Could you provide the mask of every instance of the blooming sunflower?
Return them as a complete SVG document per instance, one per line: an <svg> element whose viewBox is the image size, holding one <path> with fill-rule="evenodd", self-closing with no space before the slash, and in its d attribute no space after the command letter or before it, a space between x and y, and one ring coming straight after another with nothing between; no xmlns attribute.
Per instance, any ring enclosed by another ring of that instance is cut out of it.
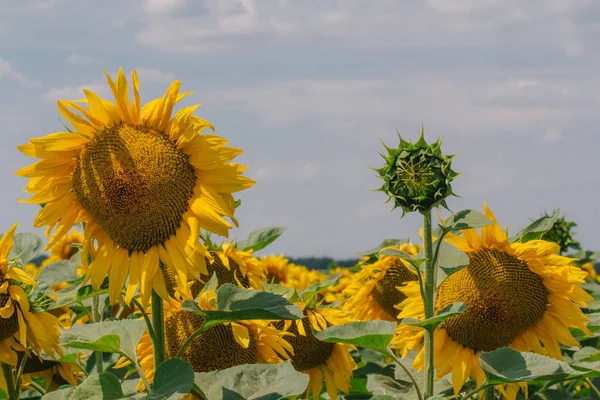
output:
<svg viewBox="0 0 600 400"><path fill-rule="evenodd" d="M105 74L116 103L103 99L93 92L84 90L86 99L77 101L58 100L59 113L74 127L67 132L58 132L39 138L19 147L24 154L41 160L15 173L30 179L25 191L35 193L25 203L44 204L34 223L36 227L48 226L49 249L64 237L76 222L85 222L82 262L94 289L98 289L108 274L110 301L116 301L129 275L129 283L126 298L130 300L138 287L145 305L153 289L166 300L168 296L162 274L158 273L160 263L170 266L184 284L189 276L199 279L199 272L205 272L204 261L206 250L199 242L200 227L225 237L232 226L224 217L228 217L235 225L233 193L251 187L255 182L241 175L246 167L231 162L242 150L225 146L226 140L218 136L200 133L207 127L213 129L212 124L192 114L198 105L183 108L172 117L173 107L190 92L179 93L180 81L174 81L163 96L141 106L138 90L139 84L135 69L132 76L133 102L128 98L129 85L121 68L115 83L110 76ZM88 267L88 253L95 259Z"/></svg>
<svg viewBox="0 0 600 400"><path fill-rule="evenodd" d="M260 261L263 266L265 270L267 282L272 283L281 283L287 281L287 272L288 268L289 260L282 255L275 256L277 255L269 254L271 255L265 256L260 258Z"/></svg>
<svg viewBox="0 0 600 400"><path fill-rule="evenodd" d="M292 346L286 341L290 334L276 329L267 321L240 321L220 324L207 329L196 337L189 345L183 354L182 358L193 366L195 372L206 372L224 369L238 365L260 363L275 364L289 358L293 351ZM165 303L165 345L167 358L174 358L189 337L193 333L203 325L204 318L192 312L181 309L179 302L174 300L169 303ZM137 350L140 366L151 383L154 377L154 364L153 345L150 337L146 331L137 346ZM206 310L215 309L216 293L209 289L200 295L199 304L200 308ZM119 368L130 364L122 357L115 367ZM138 389L143 389L143 382L139 382Z"/></svg>
<svg viewBox="0 0 600 400"><path fill-rule="evenodd" d="M47 360L43 360L36 357L32 357L27 360L24 367L21 386L22 390L37 390L30 384L35 380L39 382L39 378L43 378L44 385L43 388L46 392L58 389L61 385L66 384L73 386L77 386L80 379L84 378L85 374L77 365L70 363ZM78 356L80 360L85 357L84 352L80 352Z"/></svg>
<svg viewBox="0 0 600 400"><path fill-rule="evenodd" d="M319 331L331 326L340 325L353 321L348 312L333 308L307 309L304 303L295 303L304 311L304 318L293 321L277 321L274 326L293 334L293 336L286 338L293 348L293 354L290 359L294 367L298 371L309 375L309 382L306 395L312 394L313 399L318 399L323 387L323 380L325 380L326 389L330 399L336 399L339 390L348 395L350 388L350 381L353 370L357 369L357 365L348 351L356 349L351 345L339 343L330 343L321 341L313 334L312 329Z"/></svg>
<svg viewBox="0 0 600 400"><path fill-rule="evenodd" d="M345 290L353 282L354 278L352 270L348 268L342 267L336 267L330 270L330 275L341 274L337 284L328 287L324 289L325 293L323 297L324 302L330 304L334 303L339 299L341 304L341 302L345 302L347 299L344 294Z"/></svg>
<svg viewBox="0 0 600 400"><path fill-rule="evenodd" d="M343 309L353 311L356 318L360 320L380 320L397 321L396 316L398 312L395 307L407 297L396 288L409 282L417 280L417 275L408 267L410 263L400 258L381 254L375 263L363 265L361 271L354 275L354 282L348 283L343 293L349 299L343 304ZM390 247L415 256L419 249L410 242L397 246Z"/></svg>
<svg viewBox="0 0 600 400"><path fill-rule="evenodd" d="M585 281L586 273L573 265L571 259L558 255L560 248L556 243L534 240L524 243L509 243L506 233L500 228L492 212L484 204L484 214L494 223L481 229L480 236L475 229L462 230L462 237L452 234L447 235L446 240L469 256L468 266L448 276L438 288L436 306L438 310L454 302L464 302L467 307L464 313L446 320L435 330L435 363L438 379L451 371L454 391L458 393L467 379L471 377L480 385L485 378L478 357L481 352L492 351L501 347L510 347L519 351L531 351L562 360L559 344L579 347L579 343L571 334L568 328L573 327L591 334L585 325L589 320L579 309L592 299L579 285ZM412 366L422 370L424 351L422 347L423 330L404 325L399 325L391 346L405 354L410 349L421 350ZM410 283L401 291L408 297L400 306L399 319L410 317L423 319L423 305L417 283ZM520 387L526 392L527 383L519 383L497 388L509 399L514 399Z"/></svg>
<svg viewBox="0 0 600 400"><path fill-rule="evenodd" d="M39 355L42 350L51 357L62 354L59 343L59 331L57 318L46 312L36 312L31 308L27 293L20 285L31 286L37 286L36 282L20 268L14 267L8 258L14 242L14 233L18 224L14 224L0 239L0 362L16 367L18 360L18 353L31 348ZM6 393L7 385L4 374L0 374L0 386Z"/></svg>

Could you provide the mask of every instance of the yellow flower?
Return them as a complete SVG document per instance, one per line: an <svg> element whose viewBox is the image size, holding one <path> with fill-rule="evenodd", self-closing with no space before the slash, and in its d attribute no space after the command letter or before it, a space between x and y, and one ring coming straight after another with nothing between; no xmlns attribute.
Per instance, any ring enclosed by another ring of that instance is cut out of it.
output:
<svg viewBox="0 0 600 400"><path fill-rule="evenodd" d="M409 263L403 259L386 255L381 255L376 263L363 265L362 270L354 275L354 281L348 283L343 293L349 299L343 304L343 309L353 311L356 318L360 320L383 320L396 321L397 310L396 306L402 302L406 297L402 292L397 289L398 287L417 280L417 276L409 267ZM392 247L411 255L416 255L419 249L409 242L397 247Z"/></svg>
<svg viewBox="0 0 600 400"><path fill-rule="evenodd" d="M331 326L341 325L353 321L348 312L332 308L326 308L311 310L305 308L305 303L295 303L304 310L305 317L299 320L291 321L280 321L275 323L276 327L293 334L293 336L285 339L293 346L293 354L290 359L295 369L310 376L306 396L312 393L313 399L318 399L323 387L323 380L330 399L336 399L339 390L348 395L350 388L350 382L353 370L357 369L357 365L349 353L350 350L356 350L353 346L345 344L324 342L317 339L310 328L319 331Z"/></svg>
<svg viewBox="0 0 600 400"><path fill-rule="evenodd" d="M331 304L338 300L342 302L348 301L345 295L345 290L351 285L354 279L354 275L352 271L348 268L342 267L337 267L329 271L330 275L341 274L337 284L324 289L324 300L326 303Z"/></svg>
<svg viewBox="0 0 600 400"><path fill-rule="evenodd" d="M47 392L51 390L57 390L61 385L60 381L63 380L72 386L78 386L79 380L85 378L85 373L76 365L71 363L42 360L34 357L27 360L24 368L21 386L23 390L37 390L30 386L32 380L42 377L45 384L44 388ZM85 354L81 351L78 358L83 358Z"/></svg>
<svg viewBox="0 0 600 400"><path fill-rule="evenodd" d="M282 283L287 281L287 277L289 260L282 255L276 256L272 254L265 257L260 257L260 262L263 266L265 270L266 278L267 282L272 283Z"/></svg>
<svg viewBox="0 0 600 400"><path fill-rule="evenodd" d="M18 224L14 224L0 239L0 362L16 367L18 360L18 353L31 348L39 355L42 350L51 357L62 354L59 342L58 318L46 312L35 312L31 310L29 300L25 291L18 283L25 285L37 286L36 282L24 271L17 267L13 267L8 258L14 242L14 233ZM7 387L4 375L0 373L0 388L6 391Z"/></svg>
<svg viewBox="0 0 600 400"><path fill-rule="evenodd" d="M531 351L558 359L562 359L559 343L569 346L579 346L578 341L570 334L568 327L575 327L591 335L586 326L589 320L580 309L593 299L579 285L585 281L586 273L570 263L572 259L559 256L559 246L555 243L538 240L521 243L509 243L506 233L500 228L492 212L484 205L484 213L494 224L481 228L481 235L474 229L462 230L462 237L452 234L447 235L447 241L468 255L470 260L468 266L448 276L438 288L436 309L440 309L454 302L464 302L468 308L464 313L447 320L435 330L435 364L438 379L451 371L454 391L458 393L468 378L473 378L479 386L485 378L478 357L481 352L490 351L506 346L521 351ZM423 369L423 330L409 326L399 325L391 347L401 350L404 356L409 349L421 350L412 365L418 369ZM417 283L410 283L401 291L408 297L400 306L401 311L397 318L423 318L423 304ZM519 383L497 388L509 399L514 399L520 387L526 392L527 383Z"/></svg>
<svg viewBox="0 0 600 400"><path fill-rule="evenodd" d="M585 271L587 274L587 278L593 281L596 281L598 276L597 275L594 264L593 262L587 262L581 266L581 269Z"/></svg>
<svg viewBox="0 0 600 400"><path fill-rule="evenodd" d="M199 227L226 237L232 224L223 218L228 216L235 225L233 193L251 187L255 182L241 175L246 167L230 162L243 151L225 146L227 142L219 136L201 133L206 127L213 128L209 122L192 115L198 105L185 107L172 116L174 106L190 92L179 93L180 81L174 81L162 97L141 106L136 71L132 77L133 101L128 97L129 86L121 68L115 82L105 74L116 103L101 98L95 93L84 90L86 98L80 101L58 100L59 113L74 127L67 132L56 132L18 147L24 154L41 160L15 173L30 178L26 190L34 194L25 203L45 204L34 222L35 227L47 226L50 238L47 248L52 248L78 222L85 222L82 262L94 289L98 289L105 278L109 276L109 294L112 304L117 300L129 275L126 297L127 304L139 286L143 303L147 305L152 288L166 300L168 295L158 263L169 265L177 275L181 291L185 291L188 276L199 280L199 272L206 272L204 261L206 250L199 241ZM88 253L95 259L88 267Z"/></svg>

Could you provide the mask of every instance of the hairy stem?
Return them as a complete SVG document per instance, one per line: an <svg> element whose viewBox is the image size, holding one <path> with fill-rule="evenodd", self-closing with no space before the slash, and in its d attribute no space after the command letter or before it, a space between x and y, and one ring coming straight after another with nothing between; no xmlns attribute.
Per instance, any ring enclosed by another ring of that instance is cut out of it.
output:
<svg viewBox="0 0 600 400"><path fill-rule="evenodd" d="M148 333L153 343L154 341L155 335L151 320L146 311L140 303L134 298L131 299L132 303L138 308L144 319L146 323L148 331Z"/></svg>
<svg viewBox="0 0 600 400"><path fill-rule="evenodd" d="M99 308L99 296L97 295L92 298L92 315L94 323L101 322L101 314ZM103 372L103 359L102 352L98 351L95 351L95 358L97 373Z"/></svg>
<svg viewBox="0 0 600 400"><path fill-rule="evenodd" d="M164 326L164 318L163 301L157 293L153 289L151 298L152 314L152 323L154 334L153 346L154 354L154 367L155 371L161 363L165 361L166 357L165 347Z"/></svg>
<svg viewBox="0 0 600 400"><path fill-rule="evenodd" d="M425 319L430 318L434 316L435 295L436 265L433 258L433 250L431 220L431 209L423 213L424 221L424 242L426 261L425 279L424 308L424 315ZM425 384L425 398L427 399L433 395L434 377L434 329L425 329L424 344L424 362Z"/></svg>
<svg viewBox="0 0 600 400"><path fill-rule="evenodd" d="M415 377L405 365L401 363L401 362L390 348L388 346L387 352L388 353L384 355L390 356L406 373L409 377L414 386L419 400L423 400L423 396L420 388L417 382Z"/></svg>

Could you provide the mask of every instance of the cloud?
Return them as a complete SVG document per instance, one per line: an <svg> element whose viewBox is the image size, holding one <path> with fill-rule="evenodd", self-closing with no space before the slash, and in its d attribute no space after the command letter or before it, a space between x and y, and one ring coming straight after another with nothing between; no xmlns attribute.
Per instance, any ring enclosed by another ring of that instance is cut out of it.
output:
<svg viewBox="0 0 600 400"><path fill-rule="evenodd" d="M76 53L71 53L66 57L65 62L68 64L85 66L90 65L96 62L95 58L88 56L83 55Z"/></svg>
<svg viewBox="0 0 600 400"><path fill-rule="evenodd" d="M557 130L546 130L541 136L541 138L542 142L546 143L550 143L555 142L562 136L561 132Z"/></svg>
<svg viewBox="0 0 600 400"><path fill-rule="evenodd" d="M86 97L83 91L85 89L96 93L104 97L109 96L109 90L106 85L102 85L98 83L88 83L90 84L85 84L73 86L69 86L69 85L57 88L52 88L43 93L43 100L49 103L54 103L58 100L74 100Z"/></svg>
<svg viewBox="0 0 600 400"><path fill-rule="evenodd" d="M150 84L165 83L169 83L175 80L175 75L156 69L136 68L137 73L141 84L149 85Z"/></svg>
<svg viewBox="0 0 600 400"><path fill-rule="evenodd" d="M14 69L9 62L4 60L0 57L0 80L5 79L9 80L14 82L20 86L25 87L34 87L38 85L35 81L33 81L28 78L22 73Z"/></svg>

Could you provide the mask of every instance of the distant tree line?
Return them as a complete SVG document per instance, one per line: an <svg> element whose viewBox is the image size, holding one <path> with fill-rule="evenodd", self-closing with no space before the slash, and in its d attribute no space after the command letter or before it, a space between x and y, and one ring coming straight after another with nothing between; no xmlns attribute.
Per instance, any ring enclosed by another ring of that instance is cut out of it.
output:
<svg viewBox="0 0 600 400"><path fill-rule="evenodd" d="M303 265L310 269L324 270L334 266L346 267L350 267L354 266L358 263L359 259L358 258L354 259L335 260L335 259L328 257L301 257L297 258L289 258L291 263L299 265Z"/></svg>

